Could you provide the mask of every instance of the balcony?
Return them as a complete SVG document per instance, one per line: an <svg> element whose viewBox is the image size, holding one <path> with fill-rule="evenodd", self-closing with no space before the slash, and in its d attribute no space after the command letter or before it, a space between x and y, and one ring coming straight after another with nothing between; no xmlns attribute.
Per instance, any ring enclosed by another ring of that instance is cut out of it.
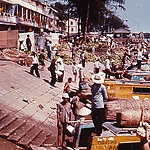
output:
<svg viewBox="0 0 150 150"><path fill-rule="evenodd" d="M17 24L17 20L16 16L13 16L8 13L3 12L1 13L0 14L0 22L7 23L5 24L10 24L14 25Z"/></svg>

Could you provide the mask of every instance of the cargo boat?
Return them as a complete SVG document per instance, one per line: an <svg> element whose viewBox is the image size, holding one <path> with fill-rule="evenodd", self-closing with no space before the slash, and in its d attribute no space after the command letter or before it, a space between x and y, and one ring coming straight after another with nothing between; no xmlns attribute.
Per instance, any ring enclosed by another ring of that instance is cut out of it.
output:
<svg viewBox="0 0 150 150"><path fill-rule="evenodd" d="M134 96L139 96L140 100L141 99L147 98L150 99L150 81L135 81L131 80L127 81L123 80L105 80L104 84L106 87L108 94L109 99L118 99L123 98L130 99Z"/></svg>

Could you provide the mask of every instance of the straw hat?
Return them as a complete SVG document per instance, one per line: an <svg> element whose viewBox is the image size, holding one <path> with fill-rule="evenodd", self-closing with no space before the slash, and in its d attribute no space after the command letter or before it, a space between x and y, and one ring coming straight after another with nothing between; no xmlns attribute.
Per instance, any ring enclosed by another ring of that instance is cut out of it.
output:
<svg viewBox="0 0 150 150"><path fill-rule="evenodd" d="M68 93L63 93L62 98L66 98L69 99L69 97Z"/></svg>
<svg viewBox="0 0 150 150"><path fill-rule="evenodd" d="M97 84L105 83L104 82L105 74L101 72L98 73L93 75L92 77L92 81Z"/></svg>
<svg viewBox="0 0 150 150"><path fill-rule="evenodd" d="M88 108L84 106L85 107L80 108L82 109L77 110L77 115L84 116L89 115L91 112L92 111Z"/></svg>

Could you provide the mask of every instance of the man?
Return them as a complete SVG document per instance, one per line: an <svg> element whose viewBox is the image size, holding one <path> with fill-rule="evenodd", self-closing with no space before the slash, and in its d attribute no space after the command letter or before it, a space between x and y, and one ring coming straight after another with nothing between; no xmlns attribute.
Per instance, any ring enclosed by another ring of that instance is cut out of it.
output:
<svg viewBox="0 0 150 150"><path fill-rule="evenodd" d="M57 69L57 71L59 71L63 73L60 75L58 75L58 82L63 82L64 74L64 64L63 60L64 56L60 56L56 61Z"/></svg>
<svg viewBox="0 0 150 150"><path fill-rule="evenodd" d="M47 41L47 45L46 46L48 59L51 61L52 59L52 49L51 44L52 42L48 40Z"/></svg>
<svg viewBox="0 0 150 150"><path fill-rule="evenodd" d="M94 71L95 73L99 73L100 67L100 62L99 57L94 63Z"/></svg>
<svg viewBox="0 0 150 150"><path fill-rule="evenodd" d="M86 57L85 51L81 51L83 52L80 54L81 61L82 63L82 67L86 68L85 67Z"/></svg>
<svg viewBox="0 0 150 150"><path fill-rule="evenodd" d="M143 57L142 53L142 49L141 48L138 52L137 57L137 69L141 69L141 64Z"/></svg>
<svg viewBox="0 0 150 150"><path fill-rule="evenodd" d="M92 118L95 128L95 133L94 131L93 135L99 135L97 136L101 135L102 131L102 125L104 121L105 117L104 103L108 98L106 88L102 83L104 82L105 74L101 72L97 73L99 74L95 74L92 76L92 80L94 83L91 87L91 91L92 95L91 99L92 103Z"/></svg>
<svg viewBox="0 0 150 150"><path fill-rule="evenodd" d="M140 150L149 150L150 149L149 142L150 144L149 137L149 131L148 130L150 129L150 125L146 122L143 122L143 125L139 127L138 127L137 131L137 135L140 139Z"/></svg>
<svg viewBox="0 0 150 150"><path fill-rule="evenodd" d="M56 68L56 62L55 64L56 60L54 57L51 62L49 67L48 68L49 72L50 70L51 78L50 85L53 86L55 86L56 80L56 72L55 74Z"/></svg>
<svg viewBox="0 0 150 150"><path fill-rule="evenodd" d="M64 88L64 92L68 93L70 98L71 97L73 96L71 91L70 84L72 82L72 78L70 77L69 77L67 82L65 83Z"/></svg>
<svg viewBox="0 0 150 150"><path fill-rule="evenodd" d="M31 56L28 56L32 58L32 65L30 69L30 74L34 75L33 72L34 74L34 70L36 75L39 79L40 77L40 75L38 69L39 62L36 54L34 51L32 51Z"/></svg>
<svg viewBox="0 0 150 150"><path fill-rule="evenodd" d="M105 76L106 78L110 78L110 72L111 74L110 68L111 70L110 63L111 56L107 56L109 57L105 60L105 65L104 63L105 67L105 71L106 75Z"/></svg>
<svg viewBox="0 0 150 150"><path fill-rule="evenodd" d="M68 123L71 119L72 110L71 105L69 102L69 95L67 93L63 93L62 97L63 101L59 104L57 104L57 119L58 135L58 147L62 147L66 146L65 139L66 141L66 128Z"/></svg>
<svg viewBox="0 0 150 150"><path fill-rule="evenodd" d="M31 48L32 44L30 39L30 35L28 34L27 36L26 43L28 51L31 51Z"/></svg>

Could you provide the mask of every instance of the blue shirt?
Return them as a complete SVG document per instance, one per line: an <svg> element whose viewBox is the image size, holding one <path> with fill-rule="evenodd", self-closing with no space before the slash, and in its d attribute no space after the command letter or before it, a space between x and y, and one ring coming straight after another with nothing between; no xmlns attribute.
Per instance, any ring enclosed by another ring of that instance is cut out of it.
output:
<svg viewBox="0 0 150 150"><path fill-rule="evenodd" d="M92 100L91 98L92 102L92 108L96 109L103 108L104 108L104 100L105 102L108 98L107 91L106 92L106 87L102 84L95 84L95 83L91 86Z"/></svg>

